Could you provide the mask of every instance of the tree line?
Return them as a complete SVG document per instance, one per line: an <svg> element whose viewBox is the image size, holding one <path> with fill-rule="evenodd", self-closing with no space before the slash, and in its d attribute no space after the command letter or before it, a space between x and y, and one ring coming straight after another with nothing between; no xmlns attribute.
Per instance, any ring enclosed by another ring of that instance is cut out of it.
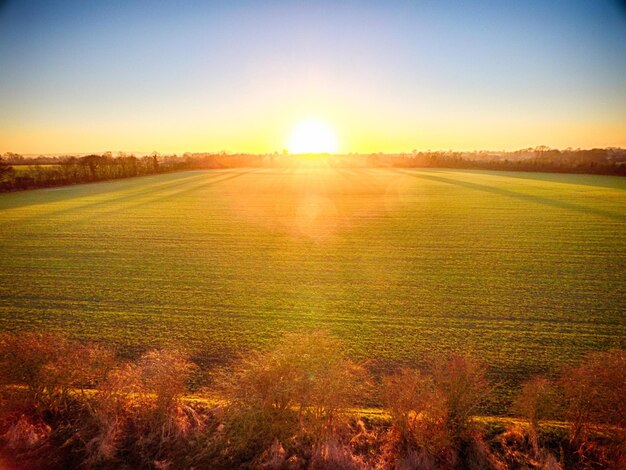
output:
<svg viewBox="0 0 626 470"><path fill-rule="evenodd" d="M138 157L120 152L114 156L111 152L97 155L55 157L43 156L28 158L10 152L0 157L0 192L67 185L187 170L253 167L282 167L296 165L299 159L306 158L311 161L336 167L389 167L412 168L444 168L597 174L626 176L626 150L617 148L583 150L579 149L561 150L540 146L511 152L418 152L391 154L384 153L339 155L301 156L275 152L271 154L217 153L186 153L182 155L161 155L154 151L151 155Z"/></svg>
<svg viewBox="0 0 626 470"><path fill-rule="evenodd" d="M485 151L471 152L415 152L400 154L374 154L366 156L361 164L377 166L470 169L537 172L572 173L615 175L626 176L626 150L617 148L598 149L551 149L545 146L537 147L508 152L489 152Z"/></svg>
<svg viewBox="0 0 626 470"><path fill-rule="evenodd" d="M0 158L0 192L77 184L196 169L234 168L248 166L260 166L261 156L251 155L202 154L196 155L186 154L181 156L175 155L161 155L155 152L150 155L138 157L121 153L114 156L110 151L101 155L93 154L82 156L25 158L17 154L9 153Z"/></svg>

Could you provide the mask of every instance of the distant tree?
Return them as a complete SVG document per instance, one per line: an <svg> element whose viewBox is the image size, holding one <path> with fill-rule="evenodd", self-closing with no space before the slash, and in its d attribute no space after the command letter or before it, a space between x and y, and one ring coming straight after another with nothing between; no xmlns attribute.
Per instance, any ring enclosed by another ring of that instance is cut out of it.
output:
<svg viewBox="0 0 626 470"><path fill-rule="evenodd" d="M4 156L4 157L7 161L8 162L20 162L24 161L24 157L22 155L12 152L7 152Z"/></svg>
<svg viewBox="0 0 626 470"><path fill-rule="evenodd" d="M79 159L80 163L88 167L91 175L91 178L95 180L97 176L97 169L105 162L106 158L98 155L92 154L93 155L88 155Z"/></svg>
<svg viewBox="0 0 626 470"><path fill-rule="evenodd" d="M153 167L155 172L158 171L159 165L159 160L158 160L160 155L157 151L153 151L150 156L150 157L152 160Z"/></svg>
<svg viewBox="0 0 626 470"><path fill-rule="evenodd" d="M12 175L14 171L11 165L9 165L1 156L0 159L0 182L10 178L9 177Z"/></svg>

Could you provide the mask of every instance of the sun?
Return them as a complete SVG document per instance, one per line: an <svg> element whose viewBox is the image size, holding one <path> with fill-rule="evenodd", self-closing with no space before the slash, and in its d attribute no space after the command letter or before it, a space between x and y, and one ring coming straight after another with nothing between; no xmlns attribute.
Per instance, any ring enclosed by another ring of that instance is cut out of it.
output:
<svg viewBox="0 0 626 470"><path fill-rule="evenodd" d="M322 120L316 119L308 119L301 122L294 127L289 137L287 146L290 153L295 154L306 154L335 153L338 148L337 140L332 127Z"/></svg>

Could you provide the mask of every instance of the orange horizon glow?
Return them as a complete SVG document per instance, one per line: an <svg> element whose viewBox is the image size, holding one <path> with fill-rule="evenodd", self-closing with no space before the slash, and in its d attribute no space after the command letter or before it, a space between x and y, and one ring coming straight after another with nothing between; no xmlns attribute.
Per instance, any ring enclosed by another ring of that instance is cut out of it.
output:
<svg viewBox="0 0 626 470"><path fill-rule="evenodd" d="M266 153L314 149L345 153L433 151L514 150L544 145L553 148L626 147L626 35L623 12L615 2L538 2L520 7L514 2L380 2L369 0L356 4L323 0L319 2L192 2L183 6L164 2L42 3L36 8L29 2L7 2L0 10L0 62L3 66L0 101L0 153L12 152L29 155L117 152L151 153L217 152ZM302 137L302 145L289 142L295 127L312 115L331 128L315 137Z"/></svg>
<svg viewBox="0 0 626 470"><path fill-rule="evenodd" d="M166 131L156 132L141 126L135 131L120 132L111 127L102 134L91 132L78 132L72 129L42 130L16 131L0 135L0 154L11 152L27 155L102 153L106 151L119 151L142 154L156 150L161 153L227 152L260 154L287 151L292 154L303 153L398 153L416 151L463 151L496 150L509 151L545 145L551 148L589 148L626 147L626 125L621 123L605 124L583 123L564 126L560 133L556 132L555 125L537 129L532 138L528 136L527 128L508 128L495 124L487 125L493 130L493 136L485 136L479 123L467 123L463 125L424 123L414 128L408 121L399 121L396 127L385 125L369 127L357 122L337 121L328 131L332 135L322 136L323 143L315 144L315 136L309 136L307 142L294 143L292 133L302 120L295 117L291 122L281 122L274 127L266 124L261 132L247 132L244 128L240 133L229 129L221 135L188 128L183 132ZM532 127L540 128L542 124L536 123Z"/></svg>

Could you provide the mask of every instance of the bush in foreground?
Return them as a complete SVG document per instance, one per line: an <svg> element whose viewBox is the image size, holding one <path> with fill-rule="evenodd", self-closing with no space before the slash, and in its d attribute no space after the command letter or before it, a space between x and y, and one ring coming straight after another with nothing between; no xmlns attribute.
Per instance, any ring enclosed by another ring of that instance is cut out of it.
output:
<svg viewBox="0 0 626 470"><path fill-rule="evenodd" d="M0 336L0 384L23 387L23 393L15 393L13 397L20 397L26 406L31 405L50 412L60 413L67 410L76 392L84 393L86 389L94 388L102 381L114 363L112 351L95 344L86 344L71 340L61 334L28 332L20 334L4 334Z"/></svg>
<svg viewBox="0 0 626 470"><path fill-rule="evenodd" d="M564 369L559 382L564 398L565 414L564 418L571 424L570 443L576 449L581 462L587 462L591 465L609 463L617 468L626 468L626 350L613 350L589 354L580 366ZM590 437L600 428L608 440L604 445L598 446L598 441Z"/></svg>
<svg viewBox="0 0 626 470"><path fill-rule="evenodd" d="M459 355L435 360L426 370L402 369L381 379L379 398L387 417L359 420L354 408L360 404L370 382L362 369L342 355L340 342L325 333L286 336L273 350L248 354L227 373L210 396L221 393L219 404L207 398L189 399L188 385L196 366L177 350L151 350L134 361L123 362L103 347L74 341L62 335L34 333L0 335L0 464L15 463L18 468L180 469L187 468L332 469L488 469L626 468L624 401L626 382L625 352L616 350L590 354L580 366L565 369L557 382L535 377L523 385L512 409L529 424L518 423L487 432L477 418L491 389L483 363ZM546 427L546 419L567 420L570 431L561 422L558 433Z"/></svg>
<svg viewBox="0 0 626 470"><path fill-rule="evenodd" d="M181 452L187 450L187 441L191 434L201 432L203 428L202 420L183 399L187 390L186 384L194 367L180 352L169 350L155 350L142 355L137 362L121 364L109 373L107 378L86 403L90 412L83 422L81 437L84 445L87 464L113 463L121 461L141 466L144 462L163 463L182 458Z"/></svg>
<svg viewBox="0 0 626 470"><path fill-rule="evenodd" d="M276 460L279 448L286 448L286 459L293 457L297 461L296 453L304 446L323 446L325 441L336 439L346 430L346 410L358 403L362 374L362 370L342 355L339 342L326 333L319 332L305 335L288 335L271 351L253 354L239 363L234 372L224 379L224 394L230 404L225 409L224 430L225 454L234 461L240 459L258 462Z"/></svg>
<svg viewBox="0 0 626 470"><path fill-rule="evenodd" d="M383 457L387 466L403 468L457 468L465 466L469 468L500 468L500 463L492 454L482 439L481 432L472 418L490 393L491 388L486 377L486 369L481 363L466 357L454 355L445 358L439 358L431 364L429 376L417 370L404 369L383 379L383 403L391 415L392 425L387 436L386 452Z"/></svg>

